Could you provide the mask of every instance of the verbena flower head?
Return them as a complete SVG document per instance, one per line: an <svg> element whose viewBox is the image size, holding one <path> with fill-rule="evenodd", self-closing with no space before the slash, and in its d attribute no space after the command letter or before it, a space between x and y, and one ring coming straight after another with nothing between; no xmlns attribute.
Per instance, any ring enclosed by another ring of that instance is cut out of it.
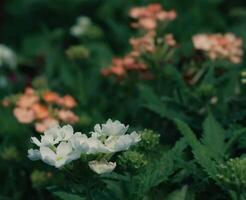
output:
<svg viewBox="0 0 246 200"><path fill-rule="evenodd" d="M134 72L138 72L139 78L148 80L154 77L150 70L145 62L146 57L149 57L149 54L153 54L158 53L158 50L163 51L163 46L166 46L167 52L163 52L170 57L173 53L173 50L176 46L176 42L172 34L160 35L159 31L158 31L160 27L164 27L164 22L168 22L174 20L177 14L174 10L168 11L163 10L160 4L151 4L145 7L137 7L133 8L130 12L130 16L134 19L133 27L139 29L140 36L131 38L129 42L131 46L132 50L122 58L113 58L111 66L107 68L103 68L101 72L103 76L108 76L112 75L117 77L120 80L126 77L129 73ZM162 22L162 24L159 23Z"/></svg>
<svg viewBox="0 0 246 200"><path fill-rule="evenodd" d="M44 132L44 135L41 136L41 140L39 141L36 137L32 137L31 139L32 143L33 143L39 147L40 148L35 150L31 149L28 151L28 155L29 159L33 160L37 160L41 159L44 162L48 164L56 167L59 168L68 163L69 163L74 160L78 159L83 151L87 151L87 148L86 143L79 143L80 141L73 138L77 138L80 133L75 133L74 135L73 128L69 125L65 125L67 126L59 127L59 126L51 128Z"/></svg>
<svg viewBox="0 0 246 200"><path fill-rule="evenodd" d="M95 133L101 136L105 135L106 136L111 136L124 135L127 131L129 127L129 125L127 125L127 126L123 124L119 121L117 120L113 121L110 119L109 118L105 124L96 124L94 127L94 133Z"/></svg>
<svg viewBox="0 0 246 200"><path fill-rule="evenodd" d="M165 11L160 4L151 4L145 7L136 7L132 9L131 8L130 15L135 21L136 22L132 23L132 27L137 28L144 29L142 30L150 31L156 29L158 23L161 22L167 22L176 19L177 15L176 11L173 10L169 11Z"/></svg>
<svg viewBox="0 0 246 200"><path fill-rule="evenodd" d="M15 106L13 113L17 120L21 123L29 124L33 123L37 132L42 133L47 129L54 126L59 124L61 122L73 124L79 121L79 117L71 110L77 106L77 102L72 96L68 95L63 96L63 97L59 95L55 92L49 91L43 91L35 90L30 87L25 89L24 93L17 96L13 96L13 100L14 101L10 101L11 97L5 99L4 105L9 106L10 102L16 105Z"/></svg>
<svg viewBox="0 0 246 200"><path fill-rule="evenodd" d="M104 124L96 124L94 128L94 132L91 132L89 137L86 135L79 132L74 133L73 129L70 125L62 126L64 127L55 126L46 130L42 136L40 140L35 137L31 137L31 142L36 145L39 149L28 149L28 155L29 159L34 160L41 160L46 163L53 166L59 168L72 161L80 158L81 154L87 155L90 154L96 154L108 156L107 154L111 155L116 152L128 150L131 146L136 144L141 140L140 135L135 132L128 134L127 135L128 125L122 124L119 120L113 121L110 119ZM89 167L98 174L111 172L116 167L116 163L109 162L105 160L101 159L101 161L93 161L89 162Z"/></svg>
<svg viewBox="0 0 246 200"><path fill-rule="evenodd" d="M115 152L127 150L133 145L140 141L141 140L140 136L135 132L130 133L132 134L126 134L127 131L129 126L127 124L127 126L121 123L117 120L113 122L110 118L106 123L101 125L97 124L94 128L94 132L92 132L92 138L94 138L94 140L98 140L101 145L102 143L104 147L110 152Z"/></svg>
<svg viewBox="0 0 246 200"><path fill-rule="evenodd" d="M17 64L17 59L15 54L11 49L4 45L0 44L0 66L1 68L4 64L5 65L11 68L15 68Z"/></svg>
<svg viewBox="0 0 246 200"><path fill-rule="evenodd" d="M242 61L243 51L243 43L242 39L235 36L235 35L231 33L230 33L223 34L200 34L193 36L193 42L195 49L199 50L204 51L211 60L220 59L228 60L230 62L236 64L240 63Z"/></svg>

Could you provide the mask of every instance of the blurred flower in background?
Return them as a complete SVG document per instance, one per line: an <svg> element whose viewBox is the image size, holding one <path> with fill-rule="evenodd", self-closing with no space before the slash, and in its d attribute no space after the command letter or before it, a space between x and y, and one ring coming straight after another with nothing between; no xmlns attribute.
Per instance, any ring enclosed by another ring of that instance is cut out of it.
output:
<svg viewBox="0 0 246 200"><path fill-rule="evenodd" d="M16 67L17 63L17 59L16 55L13 50L2 44L0 44L0 68L4 66L6 66L12 69L14 69Z"/></svg>
<svg viewBox="0 0 246 200"><path fill-rule="evenodd" d="M237 64L241 62L242 61L243 51L243 43L242 39L237 37L232 33L228 33L224 34L200 34L193 36L193 42L195 49L199 50L204 51L211 60L219 59L223 59L227 60L232 63Z"/></svg>
<svg viewBox="0 0 246 200"><path fill-rule="evenodd" d="M62 122L69 123L73 124L79 121L79 117L71 110L78 105L76 101L71 95L66 95L62 97L56 93L52 91L47 90L43 91L35 90L29 87L25 89L23 94L11 96L3 100L2 103L5 106L9 106L11 103L15 105L15 108L13 110L14 115L20 123L29 124L34 123L36 131L42 133L47 129Z"/></svg>
<svg viewBox="0 0 246 200"><path fill-rule="evenodd" d="M5 88L8 84L8 77L6 72L10 70L12 70L16 69L17 63L17 57L13 50L6 46L2 44L0 44L0 88Z"/></svg>

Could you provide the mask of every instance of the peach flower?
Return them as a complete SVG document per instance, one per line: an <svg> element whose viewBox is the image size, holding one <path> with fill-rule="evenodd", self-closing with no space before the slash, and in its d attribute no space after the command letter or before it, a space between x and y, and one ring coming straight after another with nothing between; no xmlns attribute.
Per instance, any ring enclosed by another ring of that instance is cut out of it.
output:
<svg viewBox="0 0 246 200"><path fill-rule="evenodd" d="M211 60L220 59L224 59L236 64L240 63L242 61L243 51L243 42L241 38L237 38L234 34L230 33L225 33L227 34L200 34L193 36L193 42L195 49L200 50L205 52Z"/></svg>
<svg viewBox="0 0 246 200"><path fill-rule="evenodd" d="M47 93L46 91L43 95L44 102L45 101L48 103L55 103L59 102L60 97L57 93L49 91Z"/></svg>
<svg viewBox="0 0 246 200"><path fill-rule="evenodd" d="M44 119L43 121L35 123L35 130L40 133L42 133L49 128L50 128L59 124L57 120L52 118L46 118L48 119Z"/></svg>
<svg viewBox="0 0 246 200"><path fill-rule="evenodd" d="M72 123L78 122L79 121L79 117L75 115L72 111L68 110L60 110L59 109L58 114L59 119L65 122Z"/></svg>
<svg viewBox="0 0 246 200"><path fill-rule="evenodd" d="M26 108L30 108L33 104L39 101L39 97L36 95L34 90L30 88L27 88L22 96L21 95L16 104L20 107Z"/></svg>
<svg viewBox="0 0 246 200"><path fill-rule="evenodd" d="M167 34L166 36L165 34L164 40L167 45L171 47L177 46L175 45L177 44L175 39L174 38L172 34Z"/></svg>
<svg viewBox="0 0 246 200"><path fill-rule="evenodd" d="M64 106L68 108L72 108L76 106L77 104L77 103L73 97L69 95L66 95L61 99L60 104L62 104Z"/></svg>
<svg viewBox="0 0 246 200"><path fill-rule="evenodd" d="M27 124L33 122L33 121L35 118L35 114L32 110L24 108L20 108L16 107L13 112L14 112L15 117L16 117L19 122Z"/></svg>
<svg viewBox="0 0 246 200"><path fill-rule="evenodd" d="M163 10L162 6L159 4L151 4L145 7L136 7L131 9L130 12L130 16L136 20L132 23L132 27L135 28L139 28L144 30L149 31L156 29L158 21L159 22L166 22L174 20L177 16L177 14L175 10L167 11Z"/></svg>
<svg viewBox="0 0 246 200"><path fill-rule="evenodd" d="M49 111L47 107L39 103L34 103L36 104L33 104L31 108L34 112L35 113L35 117L38 119L44 119L49 117Z"/></svg>

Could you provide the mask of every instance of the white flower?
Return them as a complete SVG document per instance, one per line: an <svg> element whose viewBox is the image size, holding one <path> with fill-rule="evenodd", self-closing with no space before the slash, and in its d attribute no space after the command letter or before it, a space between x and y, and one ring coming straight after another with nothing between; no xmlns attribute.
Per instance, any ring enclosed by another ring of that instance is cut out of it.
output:
<svg viewBox="0 0 246 200"><path fill-rule="evenodd" d="M106 123L101 125L97 124L94 127L94 133L100 136L103 135L109 136L124 135L127 131L129 127L129 125L126 126L119 121L118 120L114 121L113 121L110 119L108 119Z"/></svg>
<svg viewBox="0 0 246 200"><path fill-rule="evenodd" d="M88 138L88 141L87 142L89 146L89 150L88 150L87 154L105 153L109 153L111 152L109 148L108 150L108 147L103 144L102 141L100 141L97 137L91 136L93 137Z"/></svg>
<svg viewBox="0 0 246 200"><path fill-rule="evenodd" d="M118 136L111 136L105 141L105 145L106 145L108 149L110 149L111 152L116 152L128 150L130 146L131 146L137 143L141 140L139 135L135 132L132 132L134 133Z"/></svg>
<svg viewBox="0 0 246 200"><path fill-rule="evenodd" d="M73 133L73 128L69 125L67 125L62 127L56 126L49 129L45 131L43 137L42 135L40 141L35 137L31 137L31 141L39 147L39 151L37 148L36 150L30 149L28 151L28 158L32 160L39 160L39 159L48 164L59 168L68 163L79 158L83 152L88 152L88 146L86 142L87 138L86 136L79 133Z"/></svg>
<svg viewBox="0 0 246 200"><path fill-rule="evenodd" d="M73 26L71 27L70 31L71 35L76 36L74 37L79 37L85 34L88 29L88 28L91 24L91 22L90 18L83 16L81 16L77 18L77 23Z"/></svg>
<svg viewBox="0 0 246 200"><path fill-rule="evenodd" d="M48 129L43 133L45 134L41 136L41 141L40 141L35 137L31 137L31 142L35 144L40 147L41 146L48 146L57 144L61 141L68 141L73 135L73 130L72 126L68 125L62 127L56 126L52 127Z"/></svg>
<svg viewBox="0 0 246 200"><path fill-rule="evenodd" d="M79 133L81 132L76 132L70 139L70 141L72 145L73 148L81 152L82 153L87 153L89 149L88 141L88 137L84 134Z"/></svg>
<svg viewBox="0 0 246 200"><path fill-rule="evenodd" d="M59 168L66 164L70 163L70 162L79 158L80 156L80 152L78 151L74 151L73 147L72 149L72 144L69 142L61 142L57 147L56 149L52 149L48 147L44 146L40 147L40 152L42 161L52 166L54 166L57 168Z"/></svg>
<svg viewBox="0 0 246 200"><path fill-rule="evenodd" d="M69 125L64 126L62 127L56 126L45 131L41 138L40 142L36 137L31 137L31 142L37 145L40 149L28 149L28 155L29 159L34 160L39 160L39 159L48 164L59 168L68 163L79 158L80 158L81 154L96 154L100 153L109 154L121 151L125 151L129 149L133 145L134 145L141 140L140 135L135 132L128 134L126 133L129 126L126 126L118 121L112 121L110 118L106 123L101 125L97 124L94 128L94 132L90 132L91 135L88 139L87 135L83 134L79 132L74 133L73 128ZM116 167L116 163L109 162L103 161L91 161L89 165L91 169L98 173L107 173L112 171Z"/></svg>
<svg viewBox="0 0 246 200"><path fill-rule="evenodd" d="M40 150L36 150L30 149L28 151L28 158L33 161L40 160L41 159L41 155L39 151Z"/></svg>
<svg viewBox="0 0 246 200"><path fill-rule="evenodd" d="M97 149L94 147L94 152L92 153L96 153L97 150L100 152L100 149L107 150L112 153L115 152L124 151L129 149L129 147L135 144L141 140L140 135L135 132L130 133L132 134L126 134L127 131L129 126L127 125L122 124L119 120L113 121L110 118L105 124L99 125L101 124L96 124L94 127L94 132L90 133L92 134L92 138L97 138L99 141L94 142L95 145L99 145L101 147ZM104 145L104 148L102 148L102 145ZM108 152L103 152L101 151L102 153L106 153Z"/></svg>
<svg viewBox="0 0 246 200"><path fill-rule="evenodd" d="M92 170L98 174L108 173L112 172L115 168L116 167L116 163L114 162L107 162L106 160L100 161L98 161L94 160L96 161L91 161L89 162L89 166Z"/></svg>
<svg viewBox="0 0 246 200"><path fill-rule="evenodd" d="M0 44L0 68L3 65L7 65L12 68L15 68L17 64L17 61L15 53L9 48L7 46Z"/></svg>

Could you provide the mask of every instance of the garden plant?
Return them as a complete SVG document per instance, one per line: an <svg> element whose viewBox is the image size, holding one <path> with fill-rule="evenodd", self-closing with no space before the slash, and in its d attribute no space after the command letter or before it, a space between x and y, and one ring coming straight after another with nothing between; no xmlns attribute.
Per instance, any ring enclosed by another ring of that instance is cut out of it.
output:
<svg viewBox="0 0 246 200"><path fill-rule="evenodd" d="M6 0L0 2L0 200L158 200L246 200L246 60L244 55L246 44L246 2L242 0L106 0Z"/></svg>

